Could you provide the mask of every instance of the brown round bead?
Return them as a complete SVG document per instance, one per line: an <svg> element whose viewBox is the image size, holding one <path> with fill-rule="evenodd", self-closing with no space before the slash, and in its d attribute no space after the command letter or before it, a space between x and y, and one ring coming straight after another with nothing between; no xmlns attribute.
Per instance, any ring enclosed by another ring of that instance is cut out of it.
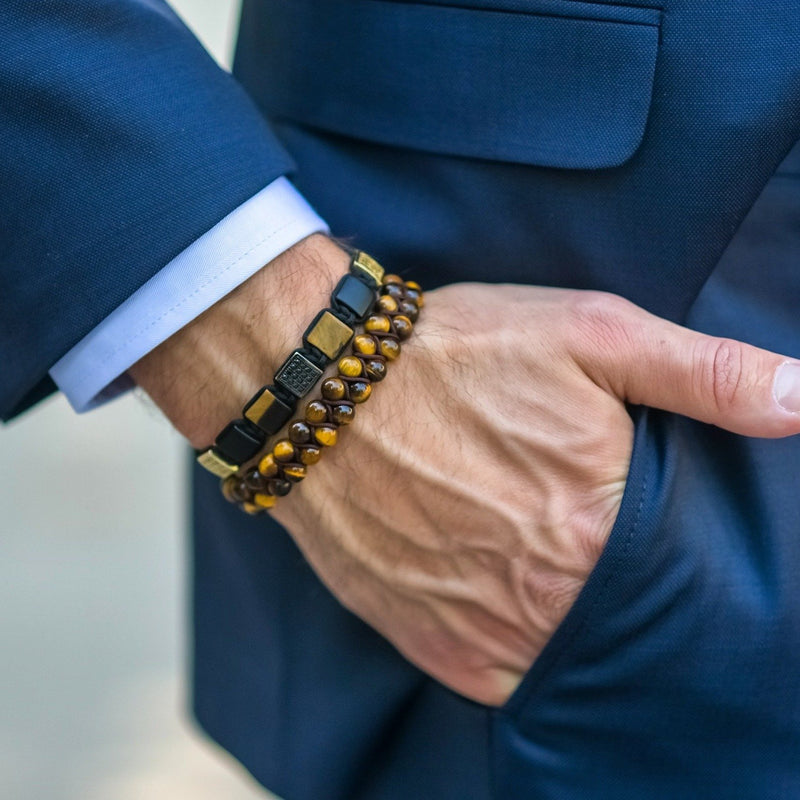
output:
<svg viewBox="0 0 800 800"><path fill-rule="evenodd" d="M306 465L312 465L318 462L321 456L322 452L321 448L311 445L301 447L299 457L300 462Z"/></svg>
<svg viewBox="0 0 800 800"><path fill-rule="evenodd" d="M375 338L368 334L357 334L353 341L353 351L365 355L374 355L377 351L377 344Z"/></svg>
<svg viewBox="0 0 800 800"><path fill-rule="evenodd" d="M240 480L237 476L231 475L222 482L221 489L223 495L227 501L233 503L240 502L245 498L238 495L236 487Z"/></svg>
<svg viewBox="0 0 800 800"><path fill-rule="evenodd" d="M406 339L410 337L413 330L413 325L411 321L408 317L401 315L393 317L394 327L400 339Z"/></svg>
<svg viewBox="0 0 800 800"><path fill-rule="evenodd" d="M267 487L268 493L272 494L279 497L287 495L291 490L291 483L283 479L276 478L268 481Z"/></svg>
<svg viewBox="0 0 800 800"><path fill-rule="evenodd" d="M417 321L419 314L419 310L415 303L406 300L399 303L399 310L401 314L408 317L411 321L413 323Z"/></svg>
<svg viewBox="0 0 800 800"><path fill-rule="evenodd" d="M365 381L356 381L349 385L349 398L356 403L361 403L366 401L370 396L372 389L371 384Z"/></svg>
<svg viewBox="0 0 800 800"><path fill-rule="evenodd" d="M398 310L398 303L396 299L389 295L381 295L378 300L378 308L383 312L394 312Z"/></svg>
<svg viewBox="0 0 800 800"><path fill-rule="evenodd" d="M278 471L278 467L272 454L268 453L259 461L258 470L264 477L269 478L274 477Z"/></svg>
<svg viewBox="0 0 800 800"><path fill-rule="evenodd" d="M399 342L393 337L387 337L380 340L380 351L383 356L390 360L395 360L400 355L401 347Z"/></svg>
<svg viewBox="0 0 800 800"><path fill-rule="evenodd" d="M381 332L386 333L391 330L390 321L388 316L381 314L376 314L368 317L364 324L366 332Z"/></svg>
<svg viewBox="0 0 800 800"><path fill-rule="evenodd" d="M422 292L420 285L416 281L410 280L405 282L405 286L409 289L414 290L418 292Z"/></svg>
<svg viewBox="0 0 800 800"><path fill-rule="evenodd" d="M385 274L383 278L383 285L387 285L396 284L403 286L404 282L402 278L398 275L389 273L391 274Z"/></svg>
<svg viewBox="0 0 800 800"><path fill-rule="evenodd" d="M256 515L262 513L264 509L260 506L254 503L250 502L243 502L242 505L242 509L247 513L251 515Z"/></svg>
<svg viewBox="0 0 800 800"><path fill-rule="evenodd" d="M316 441L321 445L328 447L333 446L336 444L338 437L338 433L336 428L329 426L321 426L315 429L314 434Z"/></svg>
<svg viewBox="0 0 800 800"><path fill-rule="evenodd" d="M345 356L339 360L338 365L339 374L349 377L359 377L362 373L362 364L360 360L353 356Z"/></svg>
<svg viewBox="0 0 800 800"><path fill-rule="evenodd" d="M257 493L253 499L254 504L265 509L274 507L277 501L277 497L276 496L263 493Z"/></svg>
<svg viewBox="0 0 800 800"><path fill-rule="evenodd" d="M370 359L365 362L365 371L370 380L377 382L383 380L386 374L386 363L382 360L374 359Z"/></svg>
<svg viewBox="0 0 800 800"><path fill-rule="evenodd" d="M390 296L399 301L405 297L405 291L403 287L397 284L389 284L389 285L381 287L380 292L382 296L386 295Z"/></svg>
<svg viewBox="0 0 800 800"><path fill-rule="evenodd" d="M295 457L295 451L293 443L287 439L281 439L273 446L273 455L276 460L283 462L292 461Z"/></svg>
<svg viewBox="0 0 800 800"><path fill-rule="evenodd" d="M327 418L327 408L325 404L318 400L315 400L308 403L306 407L305 417L308 422L324 422Z"/></svg>
<svg viewBox="0 0 800 800"><path fill-rule="evenodd" d="M304 479L307 473L306 467L302 465L293 464L291 465L287 465L284 469L284 475L288 481L298 482Z"/></svg>
<svg viewBox="0 0 800 800"><path fill-rule="evenodd" d="M265 487L265 479L258 469L250 469L244 477L244 482L248 489L249 489L253 492L261 492Z"/></svg>
<svg viewBox="0 0 800 800"><path fill-rule="evenodd" d="M242 502L247 501L251 498L251 493L243 479L239 476L231 476L233 480L228 490L233 501L236 502Z"/></svg>
<svg viewBox="0 0 800 800"><path fill-rule="evenodd" d="M407 289L405 293L405 300L412 302L420 309L424 306L424 301L423 296L421 292L413 289Z"/></svg>
<svg viewBox="0 0 800 800"><path fill-rule="evenodd" d="M331 415L332 421L339 425L346 425L351 423L355 416L355 410L353 406L344 404L335 405L331 410Z"/></svg>
<svg viewBox="0 0 800 800"><path fill-rule="evenodd" d="M321 392L324 398L328 400L339 400L344 398L346 393L345 383L340 378L328 378L323 383L321 387Z"/></svg>
<svg viewBox="0 0 800 800"><path fill-rule="evenodd" d="M301 420L295 420L290 426L288 430L289 439L296 444L304 444L311 441L312 435L311 427L305 422Z"/></svg>

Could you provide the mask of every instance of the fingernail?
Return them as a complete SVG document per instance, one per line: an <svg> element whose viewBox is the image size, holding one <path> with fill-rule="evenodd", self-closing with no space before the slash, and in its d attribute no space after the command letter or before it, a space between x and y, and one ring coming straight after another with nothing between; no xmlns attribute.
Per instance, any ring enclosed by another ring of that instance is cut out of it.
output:
<svg viewBox="0 0 800 800"><path fill-rule="evenodd" d="M782 364L776 371L773 392L775 399L782 408L791 413L800 413L800 362L793 361Z"/></svg>

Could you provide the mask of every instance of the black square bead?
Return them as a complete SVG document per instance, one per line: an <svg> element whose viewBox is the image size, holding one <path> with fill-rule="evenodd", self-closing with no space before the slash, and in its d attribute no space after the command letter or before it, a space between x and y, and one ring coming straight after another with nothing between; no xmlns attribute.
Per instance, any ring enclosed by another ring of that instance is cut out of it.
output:
<svg viewBox="0 0 800 800"><path fill-rule="evenodd" d="M270 436L275 433L287 423L295 410L294 405L288 405L279 398L270 386L264 386L245 406L243 412L245 417Z"/></svg>
<svg viewBox="0 0 800 800"><path fill-rule="evenodd" d="M258 454L266 440L265 434L246 420L240 419L232 422L219 434L215 442L216 447L225 458L237 464L241 464Z"/></svg>
<svg viewBox="0 0 800 800"><path fill-rule="evenodd" d="M309 393L324 371L318 367L300 350L295 350L278 370L275 376L275 382L299 398L303 397Z"/></svg>
<svg viewBox="0 0 800 800"><path fill-rule="evenodd" d="M376 298L376 293L363 282L352 275L348 275L342 277L332 293L332 303L335 307L340 304L355 314L359 321L364 321L371 310Z"/></svg>

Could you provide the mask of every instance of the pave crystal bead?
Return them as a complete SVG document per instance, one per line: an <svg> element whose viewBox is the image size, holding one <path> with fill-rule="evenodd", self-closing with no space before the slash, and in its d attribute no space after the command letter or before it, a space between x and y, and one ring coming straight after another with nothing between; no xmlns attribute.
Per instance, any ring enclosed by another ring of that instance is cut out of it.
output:
<svg viewBox="0 0 800 800"><path fill-rule="evenodd" d="M275 382L279 384L300 399L308 394L324 372L317 366L300 350L295 350L287 359L275 375Z"/></svg>

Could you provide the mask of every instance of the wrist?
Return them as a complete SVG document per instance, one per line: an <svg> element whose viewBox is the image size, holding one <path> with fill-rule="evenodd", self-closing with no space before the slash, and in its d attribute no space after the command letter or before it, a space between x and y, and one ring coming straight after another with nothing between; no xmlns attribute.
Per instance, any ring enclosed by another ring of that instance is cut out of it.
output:
<svg viewBox="0 0 800 800"><path fill-rule="evenodd" d="M148 393L181 433L196 447L208 445L228 421L239 414L244 403L264 384L269 382L275 370L290 351L299 345L303 332L315 314L326 305L335 283L347 270L349 256L329 238L317 233L293 246L192 322L138 362L130 371L135 380Z"/></svg>

